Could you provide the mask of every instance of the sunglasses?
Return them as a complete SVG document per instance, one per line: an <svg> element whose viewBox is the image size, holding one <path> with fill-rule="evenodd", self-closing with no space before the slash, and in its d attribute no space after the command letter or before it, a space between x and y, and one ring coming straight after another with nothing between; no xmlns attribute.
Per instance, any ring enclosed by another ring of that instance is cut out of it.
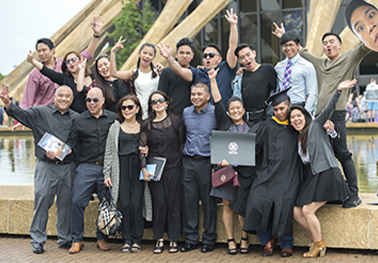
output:
<svg viewBox="0 0 378 263"><path fill-rule="evenodd" d="M120 107L121 111L125 111L127 108L130 112L131 111L136 107L138 106L136 105L125 105L127 106L123 105Z"/></svg>
<svg viewBox="0 0 378 263"><path fill-rule="evenodd" d="M151 101L151 105L155 105L159 103L161 104L166 101L165 98L161 98L157 100L155 99Z"/></svg>
<svg viewBox="0 0 378 263"><path fill-rule="evenodd" d="M78 57L74 57L70 59L68 59L64 61L66 65L77 62L79 59Z"/></svg>
<svg viewBox="0 0 378 263"><path fill-rule="evenodd" d="M99 99L97 98L92 98L94 99L90 98L86 98L86 102L89 103L91 103L93 100L94 103L98 103L99 101Z"/></svg>
<svg viewBox="0 0 378 263"><path fill-rule="evenodd" d="M205 59L209 56L211 58L212 58L217 55L218 55L220 54L212 53L205 53L201 56Z"/></svg>

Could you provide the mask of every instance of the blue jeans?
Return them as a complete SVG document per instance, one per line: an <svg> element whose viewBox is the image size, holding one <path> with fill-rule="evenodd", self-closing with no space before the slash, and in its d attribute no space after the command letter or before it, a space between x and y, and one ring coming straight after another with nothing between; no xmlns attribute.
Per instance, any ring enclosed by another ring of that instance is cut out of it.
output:
<svg viewBox="0 0 378 263"><path fill-rule="evenodd" d="M292 249L293 245L293 237L294 236L290 235L279 236L279 241L281 249ZM271 231L269 230L265 232L262 232L256 231L258 237L260 241L263 246L271 240L272 240Z"/></svg>

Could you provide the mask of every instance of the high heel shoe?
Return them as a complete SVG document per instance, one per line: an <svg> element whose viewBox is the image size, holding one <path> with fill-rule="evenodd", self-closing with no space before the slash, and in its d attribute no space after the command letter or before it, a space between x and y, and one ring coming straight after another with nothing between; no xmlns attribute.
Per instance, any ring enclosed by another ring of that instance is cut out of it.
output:
<svg viewBox="0 0 378 263"><path fill-rule="evenodd" d="M240 248L240 254L248 254L250 250L249 247L250 247L249 238L247 237L241 237ZM248 244L248 246L246 247L242 247L242 241L246 241Z"/></svg>
<svg viewBox="0 0 378 263"><path fill-rule="evenodd" d="M227 240L227 242L229 247L230 243L230 242L234 242L235 244L235 248L229 248L228 246L228 254L234 255L238 253L237 252L236 243L234 238L230 239Z"/></svg>
<svg viewBox="0 0 378 263"><path fill-rule="evenodd" d="M316 258L319 254L321 258L322 257L325 255L326 251L326 244L323 239L321 241L315 242L309 251L303 254L303 257L308 258Z"/></svg>

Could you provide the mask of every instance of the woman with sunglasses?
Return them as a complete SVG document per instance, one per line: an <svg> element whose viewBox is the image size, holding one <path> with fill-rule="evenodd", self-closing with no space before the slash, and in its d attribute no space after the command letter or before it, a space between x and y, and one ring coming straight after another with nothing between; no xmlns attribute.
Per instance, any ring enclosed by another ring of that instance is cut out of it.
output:
<svg viewBox="0 0 378 263"><path fill-rule="evenodd" d="M63 61L61 68L63 73L57 72L47 67L40 62L34 59L33 55L30 50L30 52L27 57L27 61L37 68L41 73L49 78L54 82L60 85L67 85L73 90L74 98L70 108L79 113L81 113L87 109L86 106L85 99L87 92L87 86L91 85L92 80L90 76L91 72L86 62L86 59L82 60L81 54L75 51L70 51L64 56Z"/></svg>
<svg viewBox="0 0 378 263"><path fill-rule="evenodd" d="M309 251L303 254L303 257L312 258L325 255L326 249L326 244L322 237L320 223L315 213L320 208L328 201L345 201L351 194L340 171L337 161L326 131L323 128L324 123L330 118L336 107L336 105L343 90L352 88L356 82L355 79L342 82L335 91L333 96L322 112L313 120L307 110L300 106L291 106L289 114L289 123L293 128L299 132L298 141L298 153L304 165L304 180L296 200L294 210L294 218L312 239L313 243Z"/></svg>
<svg viewBox="0 0 378 263"><path fill-rule="evenodd" d="M149 146L149 157L163 157L167 159L165 167L162 175L160 181L151 181L150 177L155 177L147 171L145 155L141 154L141 164L144 180L149 182L149 187L151 191L153 204L153 227L154 237L157 241L156 246L152 253L158 254L162 253L164 245L163 235L166 228L170 242L169 254L178 252L178 248L176 240L180 239L181 229L181 219L180 215L181 211L181 168L182 150L184 145L185 135L184 123L182 119L174 113L171 103L167 95L161 91L154 91L151 95L148 102L148 118L142 122L140 146Z"/></svg>
<svg viewBox="0 0 378 263"><path fill-rule="evenodd" d="M218 130L231 132L246 133L251 129L243 119L245 109L242 101L240 97L233 96L228 101L228 116L225 110L222 101L222 97L218 87L216 79L219 69L215 70L213 69L208 72L211 85L211 92L213 97L215 108L215 114ZM234 218L235 212L228 206L236 199L238 187L234 187L232 182L217 188L213 187L209 195L223 199L223 214L222 216L227 236L228 248L228 254L234 255L237 254L237 246L233 234ZM244 217L240 215L238 217L242 232L241 238L240 251L241 254L247 254L249 251L249 241L247 232L243 231ZM253 167L249 166L238 166L233 168L237 171L239 178L244 177L251 179L248 175L253 173ZM218 164L219 167L225 167L229 166L229 163L223 159ZM242 185L244 181L240 181Z"/></svg>
<svg viewBox="0 0 378 263"><path fill-rule="evenodd" d="M134 94L130 94L120 99L117 105L117 112L116 119L109 129L106 146L103 169L105 186L111 187L111 192L114 203L119 204L119 209L123 216L122 221L122 235L124 244L121 250L123 253L138 252L141 250L140 244L143 234L143 226L142 203L144 188L144 182L139 180L140 172L139 149L140 131L140 127L142 111L139 99Z"/></svg>
<svg viewBox="0 0 378 263"><path fill-rule="evenodd" d="M97 87L101 88L104 92L105 96L105 101L104 108L116 112L119 99L131 93L131 87L129 81L120 80L115 78L110 75L109 66L110 68L110 57L106 54L104 54L96 58L95 62L94 75L94 79L92 83L88 88L88 90L93 87Z"/></svg>
<svg viewBox="0 0 378 263"><path fill-rule="evenodd" d="M130 80L135 88L136 93L141 102L142 107L144 114L143 119L147 118L148 99L152 92L156 91L158 87L159 79L158 72L162 70L162 65L157 65L158 69L156 71L153 61L156 55L156 49L154 45L149 43L143 43L139 51L139 57L137 63L137 67L135 70L121 71L117 71L116 67L115 58L115 52L120 49L124 48L123 44L126 40L122 40L122 35L119 40L111 50L110 61L110 74L114 77L124 80Z"/></svg>

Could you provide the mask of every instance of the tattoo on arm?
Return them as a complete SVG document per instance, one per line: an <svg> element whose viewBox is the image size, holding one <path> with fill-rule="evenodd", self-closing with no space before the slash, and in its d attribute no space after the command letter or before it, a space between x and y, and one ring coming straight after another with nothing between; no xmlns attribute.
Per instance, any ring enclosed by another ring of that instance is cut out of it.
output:
<svg viewBox="0 0 378 263"><path fill-rule="evenodd" d="M174 58L170 58L170 62L173 63L171 64L177 68L181 68L177 62Z"/></svg>

